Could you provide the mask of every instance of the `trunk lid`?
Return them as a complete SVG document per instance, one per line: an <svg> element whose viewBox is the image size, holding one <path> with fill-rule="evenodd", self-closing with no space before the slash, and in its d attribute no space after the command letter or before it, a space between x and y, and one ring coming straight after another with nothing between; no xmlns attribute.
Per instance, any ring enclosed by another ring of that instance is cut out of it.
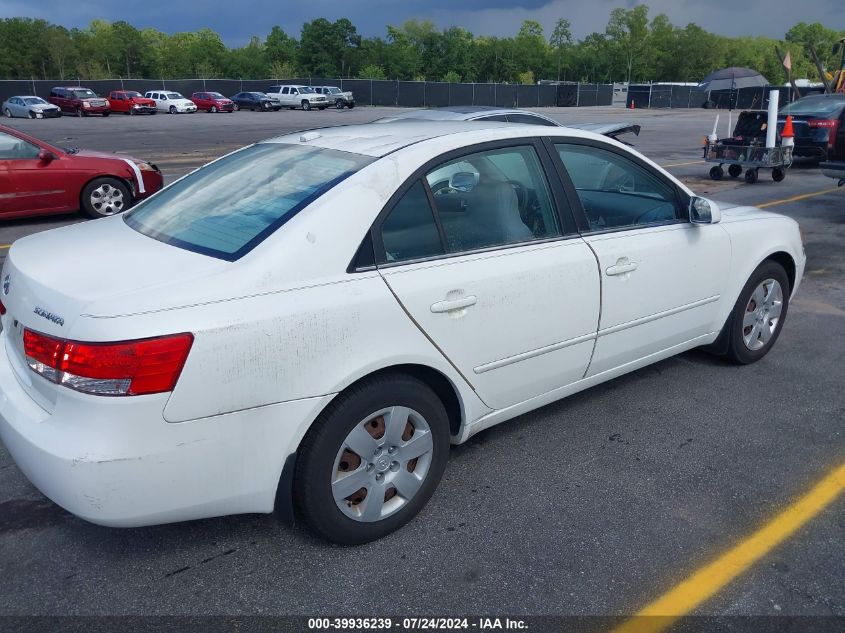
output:
<svg viewBox="0 0 845 633"><path fill-rule="evenodd" d="M27 328L54 337L74 340L74 326L87 315L96 315L105 311L108 315L136 313L143 310L156 311L206 298L220 298L220 287L207 279L232 264L160 243L135 231L126 225L120 216L65 227L26 237L16 241L10 250L2 271L2 301L7 311L2 320L7 354L22 386L41 407L52 413L60 387L38 375L27 367L23 344L23 329ZM186 288L194 289L194 296L188 299Z"/></svg>

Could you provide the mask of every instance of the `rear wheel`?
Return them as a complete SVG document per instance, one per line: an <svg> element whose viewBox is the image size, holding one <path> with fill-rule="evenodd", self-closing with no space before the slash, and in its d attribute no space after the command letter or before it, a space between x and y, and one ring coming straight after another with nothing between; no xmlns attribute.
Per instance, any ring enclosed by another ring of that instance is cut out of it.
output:
<svg viewBox="0 0 845 633"><path fill-rule="evenodd" d="M757 182L758 178L758 174L756 169L748 169L745 173L745 181L749 184L753 184Z"/></svg>
<svg viewBox="0 0 845 633"><path fill-rule="evenodd" d="M10 109L8 108L7 107L4 111L4 113L5 117L10 118L12 118L12 113Z"/></svg>
<svg viewBox="0 0 845 633"><path fill-rule="evenodd" d="M81 198L82 207L86 214L94 218L108 217L124 211L128 208L131 201L131 194L126 185L118 179L110 177L102 177L91 181L83 190Z"/></svg>
<svg viewBox="0 0 845 633"><path fill-rule="evenodd" d="M731 177L735 178L739 177L742 173L742 167L737 164L731 164L728 168L728 172Z"/></svg>
<svg viewBox="0 0 845 633"><path fill-rule="evenodd" d="M784 180L786 173L784 169L780 168L774 168L772 171L772 179L776 182L780 182Z"/></svg>
<svg viewBox="0 0 845 633"><path fill-rule="evenodd" d="M349 545L365 543L395 531L414 517L431 497L444 471L449 451L449 424L444 405L429 387L415 378L402 375L388 375L370 379L338 396L320 416L306 435L298 452L294 480L294 497L297 508L313 530L328 540Z"/></svg>
<svg viewBox="0 0 845 633"><path fill-rule="evenodd" d="M729 330L723 334L728 338L727 358L738 364L749 364L757 361L767 354L777 340L787 315L790 291L789 280L784 268L776 262L767 259L752 274L742 290L725 327Z"/></svg>
<svg viewBox="0 0 845 633"><path fill-rule="evenodd" d="M712 180L721 180L724 174L724 172L721 166L715 166L711 168L709 174Z"/></svg>

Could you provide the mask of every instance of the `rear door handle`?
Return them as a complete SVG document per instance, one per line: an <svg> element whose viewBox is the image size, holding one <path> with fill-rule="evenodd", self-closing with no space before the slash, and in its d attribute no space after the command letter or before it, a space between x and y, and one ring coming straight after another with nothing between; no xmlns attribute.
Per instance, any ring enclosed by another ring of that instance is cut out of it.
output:
<svg viewBox="0 0 845 633"><path fill-rule="evenodd" d="M635 262L631 261L626 257L622 257L617 260L616 264L607 268L605 273L609 276L621 275L636 270L639 265Z"/></svg>
<svg viewBox="0 0 845 633"><path fill-rule="evenodd" d="M459 299L453 300L444 300L432 304L430 308L432 313L442 313L454 311L469 307L476 304L478 298L472 294Z"/></svg>

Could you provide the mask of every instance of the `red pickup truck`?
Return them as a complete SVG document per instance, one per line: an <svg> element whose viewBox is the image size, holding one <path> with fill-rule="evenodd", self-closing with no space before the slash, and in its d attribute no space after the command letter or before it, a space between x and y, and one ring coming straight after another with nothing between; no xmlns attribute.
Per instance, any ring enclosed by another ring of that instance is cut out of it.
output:
<svg viewBox="0 0 845 633"><path fill-rule="evenodd" d="M93 91L87 88L77 86L75 87L56 87L52 89L48 100L59 107L63 112L72 113L80 117L95 114L100 114L105 117L110 114L110 103L107 99L98 97Z"/></svg>
<svg viewBox="0 0 845 633"><path fill-rule="evenodd" d="M112 91L109 95L109 99L111 111L132 115L144 113L147 114L156 114L156 103L151 99L145 97L136 91L124 90Z"/></svg>

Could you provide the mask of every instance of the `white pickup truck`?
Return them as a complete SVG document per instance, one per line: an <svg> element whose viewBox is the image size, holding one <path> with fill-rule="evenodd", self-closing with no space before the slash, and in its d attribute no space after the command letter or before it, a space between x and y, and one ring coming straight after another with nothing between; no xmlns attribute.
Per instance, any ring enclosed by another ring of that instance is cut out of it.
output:
<svg viewBox="0 0 845 633"><path fill-rule="evenodd" d="M269 87L266 92L269 96L277 98L281 103L283 107L287 107L293 109L300 107L304 110L309 110L316 108L323 110L327 108L330 104L326 96L318 93L312 88L308 86L296 85L278 85Z"/></svg>

